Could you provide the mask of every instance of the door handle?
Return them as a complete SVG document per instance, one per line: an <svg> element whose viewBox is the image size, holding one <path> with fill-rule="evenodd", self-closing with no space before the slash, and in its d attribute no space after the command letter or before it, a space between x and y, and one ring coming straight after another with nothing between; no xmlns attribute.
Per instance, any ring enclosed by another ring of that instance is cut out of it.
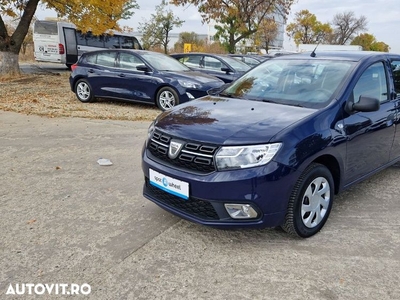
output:
<svg viewBox="0 0 400 300"><path fill-rule="evenodd" d="M125 77L125 74L121 73L117 76L121 77Z"/></svg>
<svg viewBox="0 0 400 300"><path fill-rule="evenodd" d="M94 73L94 70L93 69L89 69L88 72L89 73Z"/></svg>

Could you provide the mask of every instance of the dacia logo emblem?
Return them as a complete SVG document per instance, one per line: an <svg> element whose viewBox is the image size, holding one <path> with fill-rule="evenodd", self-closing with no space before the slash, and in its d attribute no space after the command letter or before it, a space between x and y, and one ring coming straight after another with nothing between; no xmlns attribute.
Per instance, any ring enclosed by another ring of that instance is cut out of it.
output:
<svg viewBox="0 0 400 300"><path fill-rule="evenodd" d="M180 141L176 140L171 140L171 142L169 146L168 157L171 159L175 159L178 155L179 154L181 149L182 149L184 143Z"/></svg>

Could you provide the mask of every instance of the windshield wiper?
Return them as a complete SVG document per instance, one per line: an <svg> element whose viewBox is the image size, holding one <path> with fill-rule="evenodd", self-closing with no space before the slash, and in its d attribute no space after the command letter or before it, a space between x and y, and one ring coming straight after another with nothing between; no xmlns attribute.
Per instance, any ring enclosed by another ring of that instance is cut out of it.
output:
<svg viewBox="0 0 400 300"><path fill-rule="evenodd" d="M300 107L304 107L304 106L298 103L294 103L280 102L268 99L263 99L262 102L264 102L278 104L291 106Z"/></svg>
<svg viewBox="0 0 400 300"><path fill-rule="evenodd" d="M272 103L281 104L282 104L282 103L269 99L262 99L262 102Z"/></svg>
<svg viewBox="0 0 400 300"><path fill-rule="evenodd" d="M230 93L220 93L217 95L224 97L233 98L237 98L234 94Z"/></svg>

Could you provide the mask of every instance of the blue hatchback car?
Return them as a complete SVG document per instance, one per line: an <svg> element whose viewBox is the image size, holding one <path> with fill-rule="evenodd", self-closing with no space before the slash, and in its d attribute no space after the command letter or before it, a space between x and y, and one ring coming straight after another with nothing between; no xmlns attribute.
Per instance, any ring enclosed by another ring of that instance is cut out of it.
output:
<svg viewBox="0 0 400 300"><path fill-rule="evenodd" d="M297 54L275 58L257 66L223 90L180 106L163 113L151 124L142 154L142 167L144 174L144 196L168 211L188 220L207 225L223 228L249 227L256 228L281 226L286 232L302 237L309 237L321 230L328 218L337 193L400 160L400 81L400 56L389 53L342 51Z"/></svg>
<svg viewBox="0 0 400 300"><path fill-rule="evenodd" d="M167 55L155 52L139 50L108 49L84 53L77 62L71 68L70 85L72 90L81 102L91 102L97 97L153 104L157 105L161 110L166 110L178 104L207 95L208 90L217 88L224 84L222 80L190 69Z"/></svg>

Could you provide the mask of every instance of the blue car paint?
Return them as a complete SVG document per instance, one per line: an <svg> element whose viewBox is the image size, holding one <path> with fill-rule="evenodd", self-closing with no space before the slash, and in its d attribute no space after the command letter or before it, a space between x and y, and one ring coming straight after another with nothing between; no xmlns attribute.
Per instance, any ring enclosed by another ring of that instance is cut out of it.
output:
<svg viewBox="0 0 400 300"><path fill-rule="evenodd" d="M159 90L163 87L169 87L175 90L179 97L179 103L184 103L191 100L186 93L190 93L196 98L207 95L207 91L214 88L220 87L224 82L215 77L188 69L185 71L165 71L159 70L151 65L143 56L143 54L150 54L153 52L141 50L114 50L118 59L118 53L126 52L134 55L142 60L145 65L149 67L149 72L145 72L132 69L125 69L119 68L117 64L113 67L101 66L86 62L84 55L77 63L78 67L72 72L69 79L71 90L74 92L76 82L80 79L86 79L91 87L95 97L100 97L155 104L155 99ZM202 88L186 88L179 84L178 80L189 80L198 84ZM100 50L92 53L106 52L110 50Z"/></svg>
<svg viewBox="0 0 400 300"><path fill-rule="evenodd" d="M347 60L356 62L354 67L335 93L335 97L326 107L315 109L211 96L201 98L164 113L155 120L154 125L157 130L182 140L220 145L239 145L282 142L282 147L271 162L263 166L245 169L226 171L218 171L202 174L180 169L153 156L146 147L148 140L142 150L142 167L145 177L144 196L170 212L188 220L202 224L223 228L242 227L269 227L282 225L286 212L289 198L294 186L305 169L313 162L321 163L328 167L335 180L335 194L400 160L400 98L394 92L393 75L390 71L390 59L400 60L400 55L369 53L350 53L326 54L328 59ZM378 111L372 112L348 114L345 109L346 103L360 75L370 64L377 61L385 62L391 96L387 102L383 103ZM219 216L216 220L199 217L170 205L166 204L149 191L147 184L150 168L166 175L190 183L190 196L211 203ZM223 206L224 203L251 203L256 207L261 216L254 220L235 220L229 217ZM360 150L370 148L370 156ZM282 59L297 59L295 55Z"/></svg>

